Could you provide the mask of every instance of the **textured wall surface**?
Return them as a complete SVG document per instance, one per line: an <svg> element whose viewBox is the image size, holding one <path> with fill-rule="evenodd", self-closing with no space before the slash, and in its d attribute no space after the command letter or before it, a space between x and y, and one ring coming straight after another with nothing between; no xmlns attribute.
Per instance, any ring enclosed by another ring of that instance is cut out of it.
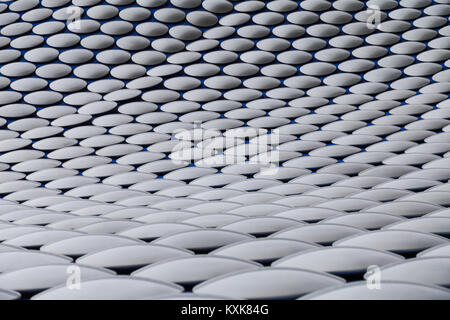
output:
<svg viewBox="0 0 450 320"><path fill-rule="evenodd" d="M450 0L348 0L262 1L188 0L0 0L0 299L444 299L450 299L450 102Z"/></svg>

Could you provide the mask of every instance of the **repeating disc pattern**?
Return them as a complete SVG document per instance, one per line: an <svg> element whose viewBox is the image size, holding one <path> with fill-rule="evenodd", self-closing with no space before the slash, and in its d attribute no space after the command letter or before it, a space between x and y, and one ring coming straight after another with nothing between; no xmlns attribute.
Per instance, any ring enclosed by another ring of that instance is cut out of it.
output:
<svg viewBox="0 0 450 320"><path fill-rule="evenodd" d="M450 0L304 0L244 1L222 0L0 0L0 299L450 299L450 51Z"/></svg>

